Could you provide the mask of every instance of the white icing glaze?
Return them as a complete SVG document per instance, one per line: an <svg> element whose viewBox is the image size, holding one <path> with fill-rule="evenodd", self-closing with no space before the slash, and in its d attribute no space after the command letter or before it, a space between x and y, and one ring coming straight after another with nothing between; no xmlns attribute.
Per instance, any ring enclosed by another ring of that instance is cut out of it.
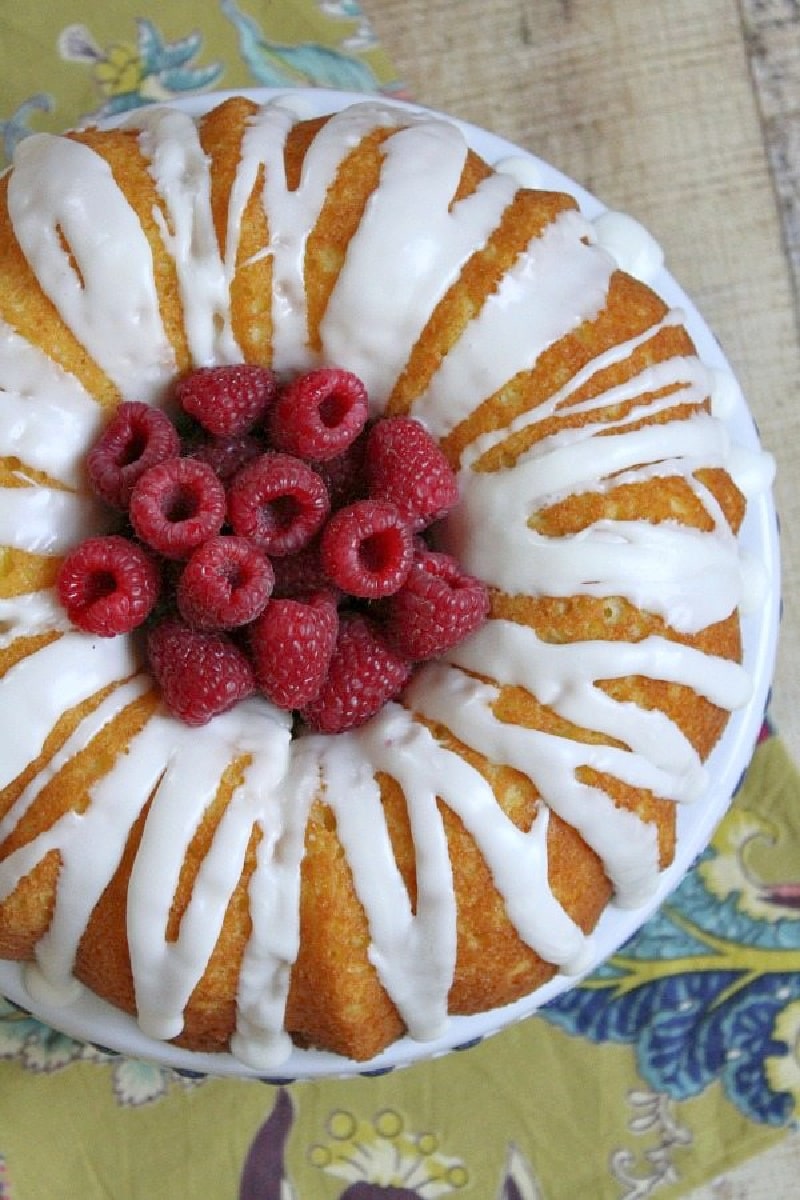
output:
<svg viewBox="0 0 800 1200"><path fill-rule="evenodd" d="M461 502L449 523L444 544L458 556L467 569L511 594L624 596L638 606L660 615L681 632L695 632L730 615L739 602L742 589L740 561L736 541L720 514L714 529L709 533L671 521L652 526L649 522L601 519L577 533L551 539L529 526L530 516L557 497L556 483L565 491L583 490L615 473L630 472L616 481L627 481L634 465L662 457L656 473L692 478L692 473L704 462L716 465L724 462L724 441L719 424L703 414L682 421L619 432L615 437L598 437L599 428L590 425L541 441L509 467L491 473L464 468L460 475Z"/></svg>
<svg viewBox="0 0 800 1200"><path fill-rule="evenodd" d="M304 272L306 240L317 221L329 188L344 157L364 136L377 127L395 128L403 119L397 110L366 104L344 110L335 121L328 123L314 142L305 158L298 187L290 191L286 178L283 158L285 142L295 120L294 113L280 105L267 106L254 118L243 142L239 172L249 186L237 189L236 202L239 212L248 199L260 165L268 161L270 168L265 174L263 197L269 228L269 246L273 277L273 362L278 371L293 371L309 368L317 364L308 344L307 311ZM231 232L233 242L239 239L235 227Z"/></svg>
<svg viewBox="0 0 800 1200"><path fill-rule="evenodd" d="M542 187L542 171L540 166L534 159L521 155L511 155L498 160L493 164L495 171L509 175L522 187L537 189Z"/></svg>
<svg viewBox="0 0 800 1200"><path fill-rule="evenodd" d="M577 213L568 209L549 225L505 275L458 342L446 356L423 395L415 403L414 414L436 436L443 437L483 401L521 371L531 368L545 349L603 310L614 262L604 252L582 240L591 236L591 226Z"/></svg>
<svg viewBox="0 0 800 1200"><path fill-rule="evenodd" d="M321 328L324 360L334 362L346 361L365 383L374 409L379 411L431 312L453 283L470 254L488 238L517 189L511 177L491 176L466 198L449 207L466 162L466 145L455 127L427 119L397 133L386 141L380 184L370 200L333 291ZM414 199L424 192L428 219L421 223Z"/></svg>
<svg viewBox="0 0 800 1200"><path fill-rule="evenodd" d="M664 265L664 257L660 245L640 223L627 214L609 210L596 217L593 222L598 242L608 251L622 270L644 282L651 282Z"/></svg>
<svg viewBox="0 0 800 1200"><path fill-rule="evenodd" d="M157 712L96 784L81 812L68 812L0 863L0 900L53 848L62 855L54 917L27 977L35 994L69 996L76 949L95 903L114 873L131 827L148 807L128 894L127 925L139 1022L159 1039L178 1035L188 999L205 969L254 831L258 838L249 892L253 928L241 963L234 1053L260 1070L278 1066L291 1048L283 1023L290 973L299 945L300 870L309 808L320 791L332 812L370 928L370 960L414 1038L435 1038L443 1028L456 954L455 899L440 803L454 812L474 839L521 938L564 971L580 971L589 944L549 886L547 838L551 811L575 827L600 856L622 904L639 904L652 893L659 872L655 830L577 777L585 766L675 802L694 801L705 787L704 768L688 739L664 714L613 700L597 683L630 674L689 686L724 709L747 703L750 683L740 667L665 638L548 646L526 627L492 619L444 661L418 671L402 705L391 704L363 728L338 738L292 737L288 719L261 701L250 701L196 732ZM324 126L306 155L298 188L288 190L282 152L297 114L281 102L260 110L247 126L230 200L225 245L218 252L211 223L208 167L191 120L164 110L134 117L140 145L165 209L155 217L180 281L187 337L195 362L235 360L228 292L236 269L241 217L265 162L264 204L272 269L275 366L286 372L333 360L364 375L379 411L434 307L472 254L483 246L518 187L510 172L496 176L450 207L467 153L460 133L438 119L372 103L353 105ZM758 596L758 574L745 562L714 498L694 476L700 466L725 466L747 494L770 485L772 461L732 446L718 416L730 398L731 381L714 378L713 416L698 408L712 392L712 377L695 358L673 357L590 399L575 400L583 386L681 318L671 312L653 327L596 357L535 409L467 445L460 466L461 502L444 539L481 578L510 592L625 597L684 631L697 631ZM100 156L73 141L37 135L22 142L9 184L11 222L33 270L72 330L127 398L158 399L176 368L158 311L152 257L137 217ZM603 310L612 272L608 219L595 228L571 210L558 217L526 249L444 359L412 412L443 437L510 379L534 366L541 353ZM128 639L94 640L69 630L51 593L0 600L0 645L52 629L62 635L9 670L0 682L0 704L15 717L0 730L0 785L10 784L32 760L38 765L0 825L1 843L62 769L150 687ZM70 490L35 485L0 489L0 536L7 545L50 555L65 549L100 520L83 490L81 460L100 419L83 387L13 331L0 324L0 451ZM304 275L305 245L341 163L363 135L383 129L381 186L369 202L321 324L322 354L309 347ZM564 497L657 477L682 479L710 515L708 532L669 522L599 521L577 536L547 539L528 523L535 511ZM541 797L532 828L522 832L504 815L483 775L438 740L425 722L441 723L469 747L528 776ZM175 941L166 939L169 910L185 855L229 764L236 759L242 774L203 861ZM502 722L493 711L502 686L519 686L564 719L605 736L606 742L582 742ZM394 859L376 775L393 777L405 793L415 845L417 897L413 907ZM583 429L563 428L491 473L480 469L483 456L532 424L565 412L585 414ZM108 692L46 763L38 758L59 715L108 687ZM633 424L680 404L697 406L693 416L635 430ZM631 403L625 418L602 420L604 407ZM424 195L424 225L413 201Z"/></svg>
<svg viewBox="0 0 800 1200"><path fill-rule="evenodd" d="M138 218L115 181L106 161L84 144L43 133L24 139L18 148L8 186L8 204L15 235L39 283L79 341L127 397L151 401L159 395L175 374L175 359L159 313L151 250Z"/></svg>
<svg viewBox="0 0 800 1200"><path fill-rule="evenodd" d="M95 640L76 632L68 632L12 666L0 680L0 704L3 712L15 714L13 722L7 722L3 737L3 751L0 763L0 787L4 787L15 779L27 764L38 757L48 734L62 713L86 700L102 689L135 673L138 666L131 642L124 638Z"/></svg>
<svg viewBox="0 0 800 1200"><path fill-rule="evenodd" d="M635 786L653 785L658 794L668 795L671 782L668 772L613 747L602 745L587 745L500 721L491 711L499 696L499 688L476 680L442 664L435 664L418 673L408 690L411 707L431 720L443 722L457 737L494 760L505 763L534 778L545 804L581 833L586 842L598 853L616 890L619 903L627 906L644 901L651 892L657 861L656 830L624 810L616 809L612 800L603 792L576 780L576 770L585 765L616 776ZM507 866L504 860L497 885L503 893Z"/></svg>
<svg viewBox="0 0 800 1200"><path fill-rule="evenodd" d="M0 599L0 648L4 649L20 636L29 637L55 630L67 631L70 627L70 623L63 608L57 601L53 591L43 590L39 592L28 593Z"/></svg>
<svg viewBox="0 0 800 1200"><path fill-rule="evenodd" d="M241 361L243 356L232 333L229 300L229 280L220 257L212 218L208 161L200 144L196 123L187 115L174 110L144 108L136 120L141 129L139 144L150 163L150 170L166 208L166 220L159 209L154 210L163 239L175 262L186 333L192 360L199 365Z"/></svg>
<svg viewBox="0 0 800 1200"><path fill-rule="evenodd" d="M256 823L279 828L284 824L283 813L273 811L273 789L285 775L291 733L285 720L265 719L261 709L247 706L244 711L224 715L205 727L201 740L168 718L151 723L131 745L129 759L139 758L143 766L133 779L142 801L148 796L141 787L140 774L153 762L166 764L147 818L128 893L128 926L139 1019L143 1029L160 1039L180 1034L185 1006L204 970L219 934L227 904L240 876L251 831ZM167 919L186 850L232 759L245 754L253 756L244 782L235 792L218 825L209 853L204 858L175 942L166 940ZM153 878L163 881L163 886L153 888ZM155 733L157 745L148 744Z"/></svg>
<svg viewBox="0 0 800 1200"><path fill-rule="evenodd" d="M751 696L750 678L738 664L711 656L654 635L639 642L597 641L553 645L541 641L530 628L501 620L490 620L472 637L449 653L450 661L474 673L490 676L501 684L522 686L542 703L573 723L618 738L623 734L632 754L642 755L656 765L686 777L686 783L675 784L688 794L697 794L706 781L697 753L679 729L657 710L647 710L615 701L594 685L598 681L633 675L685 684L719 706L742 707Z"/></svg>
<svg viewBox="0 0 800 1200"><path fill-rule="evenodd" d="M33 346L0 320L0 380L3 419L0 425L0 456L18 457L30 467L40 470L66 486L76 487L82 481L82 455L87 444L94 439L101 425L101 414L97 404L77 380L58 367L40 348Z"/></svg>
<svg viewBox="0 0 800 1200"><path fill-rule="evenodd" d="M102 519L98 506L91 497L43 487L22 486L0 488L0 542L16 549L47 555L64 553L78 542L99 529Z"/></svg>
<svg viewBox="0 0 800 1200"><path fill-rule="evenodd" d="M266 794L265 801L271 808L271 819L261 823L261 839L257 848L257 865L249 886L253 930L244 953L239 983L237 1031L232 1040L232 1051L255 1068L266 1069L280 1064L291 1049L291 1043L284 1029L284 1017L292 964L296 959L300 942L299 913L300 873L308 811L319 784L318 758L312 739L301 739L292 747L283 776Z"/></svg>

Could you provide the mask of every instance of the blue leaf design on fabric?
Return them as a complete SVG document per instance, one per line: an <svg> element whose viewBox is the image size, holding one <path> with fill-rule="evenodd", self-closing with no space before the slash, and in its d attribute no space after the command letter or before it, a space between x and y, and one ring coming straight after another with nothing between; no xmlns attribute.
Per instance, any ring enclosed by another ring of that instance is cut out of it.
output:
<svg viewBox="0 0 800 1200"><path fill-rule="evenodd" d="M800 949L800 919L785 917L769 920L756 920L740 908L738 892L721 900L705 887L701 874L695 869L686 876L672 898L670 906L690 915L692 922L701 929L725 938L731 942L777 949ZM698 860L698 865L712 861L715 856L714 850L707 850Z"/></svg>
<svg viewBox="0 0 800 1200"><path fill-rule="evenodd" d="M697 876L691 876L652 920L584 983L551 1001L541 1012L545 1019L568 1033L599 1043L633 1044L640 1077L655 1090L678 1101L697 1095L718 1080L729 1099L751 1120L772 1125L784 1124L793 1116L794 1096L771 1089L764 1065L766 1057L786 1055L791 1049L774 1037L775 1021L788 1004L800 999L800 971L785 969L800 942L797 921L760 922L735 907L736 896L722 902L708 893Z"/></svg>
<svg viewBox="0 0 800 1200"><path fill-rule="evenodd" d="M181 67L166 68L159 72L159 79L161 83L169 92L182 93L194 90L202 90L213 85L219 77L220 70L217 65L213 64L206 67L189 68Z"/></svg>
<svg viewBox="0 0 800 1200"><path fill-rule="evenodd" d="M8 119L0 119L0 137L4 159L10 161L16 147L21 140L32 132L28 125L28 121L35 112L47 113L52 111L54 107L54 102L51 96L45 93L36 93L23 101Z"/></svg>
<svg viewBox="0 0 800 1200"><path fill-rule="evenodd" d="M82 24L73 24L63 30L58 40L59 55L65 60L91 69L93 81L104 97L100 106L90 114L84 114L84 119L96 121L115 116L142 105L160 102L182 94L207 89L216 84L224 70L219 62L204 66L191 66L192 62L203 48L203 35L196 32L172 42L166 40L156 25L146 18L137 18L137 46L116 42L104 48L98 42L88 27Z"/></svg>
<svg viewBox="0 0 800 1200"><path fill-rule="evenodd" d="M725 1049L713 1026L704 1024L702 1013L707 1012L705 996L688 996L690 989L686 985L691 977L678 977L669 995L663 997L663 1008L659 1005L650 1022L642 1029L637 1052L639 1071L654 1088L675 1098L683 1098L700 1093L715 1079L725 1059Z"/></svg>
<svg viewBox="0 0 800 1200"><path fill-rule="evenodd" d="M114 117L131 111L136 108L143 107L156 102L156 101L143 97L137 92L115 94L95 110L92 115L95 120L100 121Z"/></svg>
<svg viewBox="0 0 800 1200"><path fill-rule="evenodd" d="M646 960L652 959L677 958L705 952L706 947L701 937L693 931L675 923L668 909L664 908L653 915L637 935L628 941L623 950L625 957ZM697 914L690 908L695 918Z"/></svg>
<svg viewBox="0 0 800 1200"><path fill-rule="evenodd" d="M723 1087L729 1096L736 1099L737 1106L752 1120L775 1125L786 1123L793 1116L794 1100L789 1094L771 1091L764 1070L764 1059L769 1056L786 1054L791 1048L774 1038L773 1030L779 1013L791 1002L800 999L800 973L757 978L749 985L745 1002L729 1006L719 1015L720 1038L727 1050L722 1076Z"/></svg>
<svg viewBox="0 0 800 1200"><path fill-rule="evenodd" d="M171 43L166 43L156 26L147 18L139 18L137 22L138 32L138 49L146 74L155 74L174 68L183 66L199 53L202 48L203 40L202 36L198 31Z"/></svg>
<svg viewBox="0 0 800 1200"><path fill-rule="evenodd" d="M269 39L255 20L237 7L232 0L221 0L221 11L233 24L238 34L240 53L254 80L262 86L276 87L298 85L323 86L345 90L373 92L379 90L379 83L368 64L349 55L312 42L295 45L278 43Z"/></svg>
<svg viewBox="0 0 800 1200"><path fill-rule="evenodd" d="M550 1002L541 1012L546 1018L566 1031L584 1036L595 1042L625 1043L637 1040L660 1013L678 1010L689 1011L710 1003L736 979L736 971L697 974L679 974L625 990L610 986L595 990L589 981ZM614 977L622 984L626 978L621 972Z"/></svg>

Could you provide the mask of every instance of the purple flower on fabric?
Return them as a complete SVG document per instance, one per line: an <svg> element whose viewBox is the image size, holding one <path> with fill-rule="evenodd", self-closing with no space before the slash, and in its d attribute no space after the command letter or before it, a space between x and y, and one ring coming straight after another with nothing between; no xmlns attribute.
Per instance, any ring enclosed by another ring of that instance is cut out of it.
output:
<svg viewBox="0 0 800 1200"><path fill-rule="evenodd" d="M309 1166L341 1180L343 1188L338 1200L433 1200L459 1191L470 1182L469 1172L461 1159L443 1153L437 1133L412 1129L401 1113L388 1107L367 1118L345 1109L334 1109L328 1115L324 1130L326 1137L305 1148ZM239 1200L299 1200L299 1195L287 1171L286 1146L295 1118L293 1101L286 1088L277 1091L272 1111L254 1137L245 1160L240 1182Z"/></svg>
<svg viewBox="0 0 800 1200"><path fill-rule="evenodd" d="M340 1200L420 1200L420 1194L415 1190L365 1182L359 1182L349 1186L341 1195Z"/></svg>
<svg viewBox="0 0 800 1200"><path fill-rule="evenodd" d="M246 1158L240 1182L239 1200L287 1200L287 1183L285 1165L285 1147L294 1118L293 1105L288 1092L283 1087L278 1091L272 1112L255 1136Z"/></svg>
<svg viewBox="0 0 800 1200"><path fill-rule="evenodd" d="M327 1137L306 1148L308 1165L343 1180L346 1185L337 1200L431 1200L453 1194L474 1183L463 1160L442 1153L439 1136L433 1131L419 1132L394 1108L383 1108L366 1119L347 1109L333 1109L324 1124ZM277 1090L274 1107L252 1141L242 1172L238 1200L299 1200L299 1194L286 1170L286 1146L295 1118L294 1104L286 1088ZM543 1195L530 1162L514 1144L510 1144L495 1200L543 1200Z"/></svg>

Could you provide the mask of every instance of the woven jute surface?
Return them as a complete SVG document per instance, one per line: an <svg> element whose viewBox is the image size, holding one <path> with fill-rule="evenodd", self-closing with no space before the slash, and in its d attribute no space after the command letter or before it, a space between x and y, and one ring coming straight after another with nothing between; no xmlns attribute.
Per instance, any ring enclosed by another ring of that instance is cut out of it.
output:
<svg viewBox="0 0 800 1200"><path fill-rule="evenodd" d="M785 611L772 714L796 760L800 760L800 492L796 462L800 444L800 355L790 258L792 182L789 174L793 132L800 161L800 124L779 119L800 104L800 90L792 90L800 49L797 5L766 0L741 9L735 0L561 0L369 0L365 6L383 42L416 99L487 128L540 155L597 194L608 205L636 216L662 244L668 267L692 297L721 342L739 378L767 446L778 457L777 497L781 516Z"/></svg>
<svg viewBox="0 0 800 1200"><path fill-rule="evenodd" d="M798 303L800 272L800 8L789 0L687 0L491 0L366 0L365 6L385 46L416 99L487 128L540 155L597 194L608 205L636 216L661 242L669 268L692 297L721 342L742 385L764 441L778 461L776 495L781 523L784 608L772 713L795 763L800 761L800 480L796 466L800 444L800 353ZM776 1200L799 1194L800 1140L793 1138L693 1193L692 1200Z"/></svg>

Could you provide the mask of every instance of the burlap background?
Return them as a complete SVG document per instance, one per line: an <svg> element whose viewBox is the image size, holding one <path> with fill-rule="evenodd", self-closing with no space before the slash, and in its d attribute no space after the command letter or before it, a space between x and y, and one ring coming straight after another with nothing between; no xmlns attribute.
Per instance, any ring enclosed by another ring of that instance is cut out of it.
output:
<svg viewBox="0 0 800 1200"><path fill-rule="evenodd" d="M364 5L389 53L417 99L493 130L559 166L611 205L635 215L661 241L669 268L691 295L721 341L739 377L765 441L779 462L776 489L782 532L784 612L772 712L794 761L800 762L800 479L797 463L800 439L800 6L790 0L502 0L365 0ZM782 1146L693 1195L696 1200L781 1200L799 1194L800 1139L796 1135Z"/></svg>
<svg viewBox="0 0 800 1200"><path fill-rule="evenodd" d="M800 444L800 354L790 252L800 250L800 9L786 0L719 0L387 0L366 0L365 6L387 51L417 99L472 121L525 146L576 178L610 205L630 213L648 227L664 247L667 263L715 330L739 377L766 443L779 459L777 491L783 534L785 613L773 709L776 721L796 761L800 761L800 495L796 462Z"/></svg>

